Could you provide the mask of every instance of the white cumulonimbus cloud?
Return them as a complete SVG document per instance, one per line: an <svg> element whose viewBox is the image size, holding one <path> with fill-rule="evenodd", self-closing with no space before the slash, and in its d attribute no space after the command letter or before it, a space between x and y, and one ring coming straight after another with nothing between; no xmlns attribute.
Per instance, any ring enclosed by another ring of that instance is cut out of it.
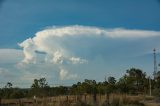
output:
<svg viewBox="0 0 160 106"><path fill-rule="evenodd" d="M119 38L144 38L151 37L160 36L160 32L156 31L140 30L132 30L120 28L110 29L106 29L95 27L86 26L72 25L74 26L56 27L45 29L36 33L35 36L36 37L26 39L26 40L19 44L23 49L23 52L25 56L23 62L28 63L35 63L36 61L36 51L43 52L46 54L46 60L52 61L54 63L62 63L65 61L71 62L74 64L86 62L88 61L84 59L82 59L79 57L75 57L76 53L75 55L74 53L72 57L72 51L69 51L67 47L67 44L72 47L72 45L70 42L70 40L77 42L77 48L82 45L80 45L78 44L79 40L79 38L88 37L92 38L95 37L100 37ZM74 42L73 45L75 44Z"/></svg>
<svg viewBox="0 0 160 106"><path fill-rule="evenodd" d="M22 48L23 46L23 52L25 56L25 59L22 61L25 63L35 63L36 61L36 52L35 54L36 47L34 46L36 46L33 40L33 39L30 38L24 41L20 44L19 44Z"/></svg>
<svg viewBox="0 0 160 106"><path fill-rule="evenodd" d="M136 39L143 38L156 37L160 36L160 32L159 31L139 30L131 30L122 28L108 29L101 28L97 27L84 26L76 25L72 25L74 26L55 27L51 27L38 32L37 32L33 38L29 38L18 45L23 48L24 58L22 62L23 63L36 63L37 61L37 53L39 52L45 55L44 61L47 62L51 62L51 63L60 65L67 64L73 64L71 65L88 63L89 62L87 58L80 55L79 54L84 52L85 50L83 49L89 49L89 48L93 49L96 44L95 43L97 39L113 39L113 40L118 38L121 39ZM74 78L76 75L69 74L69 72L63 69L61 69L59 74L61 79L67 79Z"/></svg>

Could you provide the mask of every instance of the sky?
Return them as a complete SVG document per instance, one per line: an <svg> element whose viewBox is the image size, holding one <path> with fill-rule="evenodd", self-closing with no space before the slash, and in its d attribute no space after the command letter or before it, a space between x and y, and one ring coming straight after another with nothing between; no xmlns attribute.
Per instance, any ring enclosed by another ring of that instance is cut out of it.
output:
<svg viewBox="0 0 160 106"><path fill-rule="evenodd" d="M117 80L126 73L126 70L133 67L141 69L149 75L152 76L153 72L153 49L156 48L157 56L157 63L160 63L160 57L159 53L160 49L160 13L159 15L160 7L160 0L86 0L0 0L0 87L3 87L7 82L11 82L14 86L23 87L30 87L34 79L38 79L44 77L47 79L49 85L53 86L60 85L70 85L79 81L83 81L85 79L92 79L98 81L104 81L105 77L114 76Z"/></svg>

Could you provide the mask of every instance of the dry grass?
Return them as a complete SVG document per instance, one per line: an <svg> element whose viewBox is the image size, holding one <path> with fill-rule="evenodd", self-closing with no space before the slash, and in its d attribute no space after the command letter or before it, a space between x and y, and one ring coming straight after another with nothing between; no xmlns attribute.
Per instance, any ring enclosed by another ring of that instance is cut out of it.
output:
<svg viewBox="0 0 160 106"><path fill-rule="evenodd" d="M156 103L154 103L154 97L145 96L141 95L137 96L131 96L119 94L112 94L109 96L109 100L108 101L106 95L97 95L97 101L93 101L93 96L91 95L79 95L64 96L60 96L45 98L38 98L35 103L33 99L16 99L2 100L2 104L14 104L14 106L107 106L108 102L110 105L108 106L160 106L160 104Z"/></svg>
<svg viewBox="0 0 160 106"><path fill-rule="evenodd" d="M160 106L160 104L158 103L146 103L145 106Z"/></svg>

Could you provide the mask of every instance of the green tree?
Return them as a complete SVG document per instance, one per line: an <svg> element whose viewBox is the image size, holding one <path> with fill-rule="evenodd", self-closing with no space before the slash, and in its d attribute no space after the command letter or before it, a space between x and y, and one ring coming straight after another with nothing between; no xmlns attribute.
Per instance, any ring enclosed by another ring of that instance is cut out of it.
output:
<svg viewBox="0 0 160 106"><path fill-rule="evenodd" d="M11 95L13 91L12 84L11 82L7 82L7 83L1 91L2 93L2 97L4 98L8 98L6 99L11 98L10 95Z"/></svg>
<svg viewBox="0 0 160 106"><path fill-rule="evenodd" d="M124 84L122 85L126 84L125 87L130 90L128 91L131 93L144 93L145 86L144 85L144 84L146 80L146 73L139 69L133 68L130 69L126 71L127 74L123 77L123 81L121 78L121 83L118 84Z"/></svg>
<svg viewBox="0 0 160 106"><path fill-rule="evenodd" d="M160 98L160 72L159 70L156 74L156 76L154 80L154 84L152 81L152 85L154 86L153 93L155 96L159 96Z"/></svg>
<svg viewBox="0 0 160 106"><path fill-rule="evenodd" d="M111 84L115 84L116 83L116 79L115 78L110 76L109 78L108 76L108 83Z"/></svg>
<svg viewBox="0 0 160 106"><path fill-rule="evenodd" d="M11 82L7 82L7 85L6 83L5 88L12 88L12 86L13 86Z"/></svg>
<svg viewBox="0 0 160 106"><path fill-rule="evenodd" d="M34 79L34 81L31 87L31 91L30 94L31 96L35 95L41 97L49 95L48 94L48 89L51 88L47 85L49 84L47 83L45 78L41 78L39 79Z"/></svg>
<svg viewBox="0 0 160 106"><path fill-rule="evenodd" d="M118 82L117 83L117 87L118 89L117 90L122 93L128 93L129 91L129 87L130 89L129 85L130 86L128 82L127 76L125 75L124 77L120 78Z"/></svg>
<svg viewBox="0 0 160 106"><path fill-rule="evenodd" d="M25 96L23 90L22 90L18 88L14 88L12 93L10 94L10 98L17 98L15 99L23 98Z"/></svg>

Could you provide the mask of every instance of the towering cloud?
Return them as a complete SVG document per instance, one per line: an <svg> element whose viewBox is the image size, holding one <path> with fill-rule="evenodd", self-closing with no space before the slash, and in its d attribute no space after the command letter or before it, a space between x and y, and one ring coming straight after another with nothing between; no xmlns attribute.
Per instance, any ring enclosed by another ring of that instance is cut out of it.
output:
<svg viewBox="0 0 160 106"><path fill-rule="evenodd" d="M36 52L35 54L36 49L37 49L34 41L30 38L26 40L20 44L19 44L22 48L23 46L23 52L25 56L25 60L24 58L23 62L28 63L35 63L36 61Z"/></svg>
<svg viewBox="0 0 160 106"><path fill-rule="evenodd" d="M102 37L109 38L126 38L131 39L152 37L159 36L160 36L160 32L156 31L135 30L131 30L119 28L113 29L106 29L95 27L82 26L74 25L75 26L57 27L50 28L37 32L35 35L35 37L26 39L26 40L19 44L23 49L23 50L25 57L23 61L23 62L30 63L35 63L36 61L36 51L43 52L47 55L46 60L49 60L53 62L54 63L62 63L65 61L71 62L75 64L76 63L82 63L87 61L78 57L74 57L76 55L75 53L74 55L72 51L68 51L76 44L77 48L83 46L88 46L91 44L85 45L79 45L81 39L85 40L85 39L90 38L92 38L90 39L99 37L104 38ZM73 55L73 57L72 58L72 53ZM84 42L86 41L81 41Z"/></svg>
<svg viewBox="0 0 160 106"><path fill-rule="evenodd" d="M26 39L26 40L19 44L23 49L23 54L24 52L25 57L22 62L25 63L34 63L38 62L37 59L37 53L41 53L45 56L44 61L46 62L50 62L54 64L62 65L71 64L73 65L78 64L82 64L90 62L86 59L89 57L84 57L87 55L80 55L85 53L86 50L90 51L92 48L99 49L97 46L97 40L99 39L103 39L106 43L108 38L113 40L118 38L121 39L135 39L144 38L155 37L160 36L160 32L156 31L140 30L132 30L120 28L111 29L107 29L95 27L86 26L72 25L74 26L57 27L53 27L40 31L35 34L35 37ZM70 74L65 69L61 69L60 72L60 76L61 80L66 78L63 78Z"/></svg>

